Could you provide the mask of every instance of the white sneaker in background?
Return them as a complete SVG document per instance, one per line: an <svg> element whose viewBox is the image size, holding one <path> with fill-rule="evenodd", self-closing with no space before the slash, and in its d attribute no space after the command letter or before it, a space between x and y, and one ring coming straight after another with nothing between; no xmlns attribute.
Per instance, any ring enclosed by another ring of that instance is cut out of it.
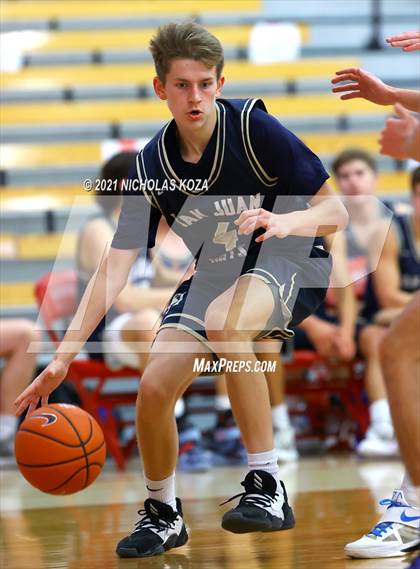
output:
<svg viewBox="0 0 420 569"><path fill-rule="evenodd" d="M278 429L274 429L274 445L277 455L277 460L281 463L294 462L298 460L299 456L296 446L295 433L294 429L291 427L286 428Z"/></svg>
<svg viewBox="0 0 420 569"><path fill-rule="evenodd" d="M420 543L420 508L411 506L407 503L402 489L396 489L393 494L392 499L381 500L379 504L389 506L380 520L370 532L359 539L346 545L344 549L345 553L350 556L356 558L382 558L403 556L419 547Z"/></svg>
<svg viewBox="0 0 420 569"><path fill-rule="evenodd" d="M373 423L367 430L365 438L360 441L356 448L356 451L359 456L367 458L391 458L399 456L399 446L397 442L392 424L387 422Z"/></svg>

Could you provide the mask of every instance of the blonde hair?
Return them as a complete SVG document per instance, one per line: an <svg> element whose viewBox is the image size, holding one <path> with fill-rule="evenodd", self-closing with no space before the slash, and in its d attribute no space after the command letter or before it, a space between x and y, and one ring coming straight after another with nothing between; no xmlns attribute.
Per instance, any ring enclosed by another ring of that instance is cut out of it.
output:
<svg viewBox="0 0 420 569"><path fill-rule="evenodd" d="M194 22L187 22L185 23L170 23L158 28L156 35L151 40L149 46L154 62L157 76L164 83L170 68L171 61L176 58L194 59L201 62L209 68L216 67L217 80L220 78L224 64L223 48L219 40L202 26Z"/></svg>

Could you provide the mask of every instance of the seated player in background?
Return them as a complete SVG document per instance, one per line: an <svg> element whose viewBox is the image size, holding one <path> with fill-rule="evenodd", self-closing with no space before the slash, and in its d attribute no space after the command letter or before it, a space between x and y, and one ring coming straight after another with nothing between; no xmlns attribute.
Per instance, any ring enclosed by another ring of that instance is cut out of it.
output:
<svg viewBox="0 0 420 569"><path fill-rule="evenodd" d="M358 306L354 288L351 284L352 276L349 264L353 259L359 261L367 256L367 249L371 233L381 218L381 212L370 198L375 193L376 175L376 165L374 159L362 149L348 149L337 155L332 165L339 191L345 197L344 202L350 213L350 221L344 232L324 237L325 247L333 252L333 265L331 286L334 290L334 306L329 306L325 299L313 314L307 318L294 330L295 336L291 342L294 349L314 350L321 356L350 362L356 354L355 332L358 315ZM297 454L294 436L289 438L289 447L285 450L291 455L293 451ZM279 400L284 402L285 394L284 381L277 388L279 392ZM349 196L356 201L345 200ZM364 214L360 215L359 208Z"/></svg>
<svg viewBox="0 0 420 569"><path fill-rule="evenodd" d="M334 288L336 303L334 310L326 306L325 299L314 313L303 321L299 326L293 329L295 336L290 342L294 349L316 350L322 357L350 361L356 355L355 328L358 310L354 290L351 284L351 276L348 265L346 236L348 231L344 234L340 232L324 237L324 247L332 253L333 265L330 284ZM275 372L265 372L268 386L271 405L275 447L278 461L284 463L296 461L299 457L296 442L295 432L290 418L286 401L286 376L281 354L281 343L278 343L278 352L269 354L272 361L276 363ZM215 432L215 438L233 435L234 431L224 377L218 378L216 404L220 409ZM359 157L359 151L353 151L348 156L351 161ZM263 359L265 354L257 354L258 359ZM358 256L359 250L351 250ZM231 429L224 431L225 426Z"/></svg>
<svg viewBox="0 0 420 569"><path fill-rule="evenodd" d="M116 299L113 306L89 337L86 348L91 358L103 360L113 369L127 365L143 370L148 356L147 352L138 353L130 350L130 342L143 342L152 344L159 315L173 291L172 287L155 291L150 288L154 275L149 250L145 250L135 260L127 284ZM112 157L102 168L100 178L118 183L113 191L95 191L95 199L100 211L88 219L79 231L76 258L76 265L78 277L78 297L82 297L90 280L108 249L117 224L121 209L121 182L128 177L136 156L135 152L122 152ZM102 342L106 338L118 343L115 350L104 349Z"/></svg>
<svg viewBox="0 0 420 569"><path fill-rule="evenodd" d="M373 250L372 246L375 241L379 227L388 228L393 214L387 205L374 198L377 184L377 168L375 160L370 154L360 149L349 149L338 155L333 162L332 167L339 191L343 195L345 204L350 214L350 222L345 230L348 259L366 258L366 272L375 269L380 251ZM380 374L377 349L371 344L369 332L363 328L363 320L359 319L357 328L359 349L366 361L366 367L364 380L369 402L370 425L365 439L361 441L357 447L357 452L363 456L395 456L398 452L398 446L394 434L391 416L385 390ZM369 302L369 297L361 302Z"/></svg>
<svg viewBox="0 0 420 569"><path fill-rule="evenodd" d="M157 239L157 245L153 251L147 249L139 254L130 272L127 284L118 296L110 310L91 335L86 346L91 358L104 360L111 370L126 366L144 371L148 356L148 345L151 346L160 322L160 315L178 284L186 274L192 261L191 256L181 241L169 228L166 223L161 222ZM116 228L121 209L121 182L128 177L138 154L134 152L122 152L113 156L103 165L100 178L107 181L106 188L116 188L111 192L107 189L95 192L95 198L101 212L90 217L79 232L76 260L79 298L81 298L89 281L96 270L109 246ZM184 400L180 399L175 408L180 439L180 453L178 465L180 469L195 471L207 470L210 466L210 455L202 448L200 431L186 420Z"/></svg>
<svg viewBox="0 0 420 569"><path fill-rule="evenodd" d="M37 354L33 351L27 352L30 343L40 341L41 337L39 332L35 327L35 323L26 319L5 319L0 319L0 358L4 360L4 364L0 372L0 463L14 463L14 442L18 421L15 415L13 403L17 395L30 383L35 371Z"/></svg>

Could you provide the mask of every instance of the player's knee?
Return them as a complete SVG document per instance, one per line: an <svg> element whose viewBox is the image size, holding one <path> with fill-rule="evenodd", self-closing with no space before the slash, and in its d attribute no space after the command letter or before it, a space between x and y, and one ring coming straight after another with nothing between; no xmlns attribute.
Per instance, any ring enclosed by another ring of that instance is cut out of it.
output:
<svg viewBox="0 0 420 569"><path fill-rule="evenodd" d="M152 309L148 309L139 312L130 319L125 328L122 329L121 335L124 342L152 342L155 336L155 328L159 318L158 312Z"/></svg>
<svg viewBox="0 0 420 569"><path fill-rule="evenodd" d="M37 342L41 341L41 332L36 329L34 322L27 320L22 320L19 324L19 346L25 349L33 342Z"/></svg>
<svg viewBox="0 0 420 569"><path fill-rule="evenodd" d="M382 330L376 326L368 326L362 330L360 336L360 348L362 352L365 356L369 356L378 355L379 351L379 345L382 338L383 334Z"/></svg>
<svg viewBox="0 0 420 569"><path fill-rule="evenodd" d="M382 368L385 369L395 368L401 361L408 360L409 356L409 350L407 345L405 342L401 341L397 334L393 333L386 333L379 343L379 349L378 347L380 361ZM404 381L405 377L399 377L397 381ZM384 375L389 377L389 373Z"/></svg>
<svg viewBox="0 0 420 569"><path fill-rule="evenodd" d="M386 334L381 340L379 343L379 353L381 361L387 362L390 357L392 356L392 352L394 351L392 337L388 334Z"/></svg>
<svg viewBox="0 0 420 569"><path fill-rule="evenodd" d="M140 407L142 413L152 415L155 419L161 413L174 407L179 395L179 388L182 381L182 372L180 375L180 382L173 381L173 370L178 367L172 362L166 358L152 358L147 365L143 373L140 383L137 401L137 406ZM167 370L171 370L169 377Z"/></svg>
<svg viewBox="0 0 420 569"><path fill-rule="evenodd" d="M159 318L159 312L153 309L145 309L133 315L134 324L135 322L136 327L141 329L150 330L154 328Z"/></svg>
<svg viewBox="0 0 420 569"><path fill-rule="evenodd" d="M150 415L156 417L158 416L157 413L162 411L166 407L170 406L174 397L172 397L163 384L159 381L159 377L149 375L146 371L142 377L140 384L137 400L137 405L140 410L142 415L146 416Z"/></svg>
<svg viewBox="0 0 420 569"><path fill-rule="evenodd" d="M220 320L210 318L205 321L205 328L207 337L210 342L247 342L252 341L252 334L248 331L238 330L233 322L231 322L227 319L222 325Z"/></svg>

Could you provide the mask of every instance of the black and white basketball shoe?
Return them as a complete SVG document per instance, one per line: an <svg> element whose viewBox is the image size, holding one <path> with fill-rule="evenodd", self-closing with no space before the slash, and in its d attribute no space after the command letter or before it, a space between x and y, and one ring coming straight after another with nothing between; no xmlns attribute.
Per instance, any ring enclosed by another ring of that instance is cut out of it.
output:
<svg viewBox="0 0 420 569"><path fill-rule="evenodd" d="M278 492L276 479L270 474L261 470L252 470L246 475L245 480L240 484L245 487L245 492L232 497L226 503L236 498L240 497L239 505L224 514L222 521L222 528L234 533L244 533L261 531L266 532L284 530L293 528L295 524L293 512L288 502L288 498L284 484L280 482L282 492Z"/></svg>
<svg viewBox="0 0 420 569"><path fill-rule="evenodd" d="M172 548L180 547L187 542L188 536L183 519L181 501L177 498L177 509L176 511L169 505L150 498L145 501L143 510L139 510L138 514L142 517L136 524L133 532L118 543L116 550L119 557L144 557L158 555Z"/></svg>

